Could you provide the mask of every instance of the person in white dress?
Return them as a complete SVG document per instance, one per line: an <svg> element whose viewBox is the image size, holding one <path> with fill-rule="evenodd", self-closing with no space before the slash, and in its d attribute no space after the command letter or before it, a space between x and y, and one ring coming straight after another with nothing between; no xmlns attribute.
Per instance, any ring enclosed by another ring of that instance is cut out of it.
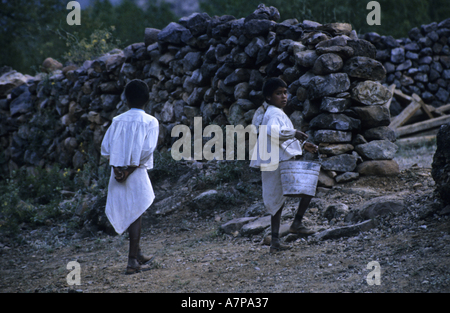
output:
<svg viewBox="0 0 450 313"><path fill-rule="evenodd" d="M266 101L263 105L265 110L261 125L267 125L267 144L263 142L267 151L271 151L271 145L278 143L279 161L283 161L302 157L302 148L299 141L305 141L309 135L295 129L289 117L284 113L283 109L287 103L287 85L282 79L272 77L267 80L263 87L263 93ZM278 164L262 159L257 151L260 151L255 148L250 166L261 169L263 199L266 210L271 216L271 241L270 252L276 252L290 247L280 244L279 235L279 231L282 211L287 197L283 195L280 170ZM293 222L290 228L291 233L305 234L307 235L313 233L313 231L303 226L301 222L311 200L311 197L303 197L301 200ZM313 153L317 152L318 147L311 143L305 142L303 146L306 151ZM274 141L272 137L277 137L278 139Z"/></svg>
<svg viewBox="0 0 450 313"><path fill-rule="evenodd" d="M139 245L141 234L141 216L151 205L155 197L147 171L153 167L153 153L157 145L159 130L159 124L156 118L146 113L143 109L149 100L149 89L146 83L140 80L132 80L125 86L125 96L130 110L113 118L113 120L102 141L101 154L109 159L109 163L112 168L108 188L107 200L105 212L116 232L121 234L128 229L129 235L129 251L127 268L125 274L131 274L150 269L148 263L154 257L143 255Z"/></svg>

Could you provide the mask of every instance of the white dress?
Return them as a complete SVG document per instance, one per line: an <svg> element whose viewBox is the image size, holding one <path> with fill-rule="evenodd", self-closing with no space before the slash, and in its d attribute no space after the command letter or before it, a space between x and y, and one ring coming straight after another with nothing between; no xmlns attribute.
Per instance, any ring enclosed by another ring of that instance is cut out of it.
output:
<svg viewBox="0 0 450 313"><path fill-rule="evenodd" d="M274 142L272 137L278 137L279 157L279 161L283 161L288 160L298 155L302 155L302 149L299 141L295 139L296 130L289 118L282 109L272 105L265 104L267 108L261 123L261 125L267 125L267 140L257 140L259 146L263 144L262 151L271 151L271 147ZM273 164L268 161L262 160L259 154L259 149L254 149L252 159L250 166L261 169L262 181L262 187L263 199L267 212L273 215L282 207L285 202L286 198L283 194L281 182L281 176L278 164Z"/></svg>
<svg viewBox="0 0 450 313"><path fill-rule="evenodd" d="M103 139L101 150L101 154L108 158L111 166L121 167L126 166L140 166L131 174L130 174L126 181L121 183L117 182L114 177L114 172L112 168L108 189L107 201L105 210L107 217L118 234L122 234L129 226L147 210L152 203L155 197L151 183L146 170L153 168L153 153L157 145L159 130L159 125L157 119L150 115L139 109L130 109L130 110L114 118Z"/></svg>

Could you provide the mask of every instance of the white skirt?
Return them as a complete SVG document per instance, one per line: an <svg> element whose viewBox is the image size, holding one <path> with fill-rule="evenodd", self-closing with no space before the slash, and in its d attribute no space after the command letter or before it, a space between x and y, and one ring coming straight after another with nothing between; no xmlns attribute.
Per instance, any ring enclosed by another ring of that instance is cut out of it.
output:
<svg viewBox="0 0 450 313"><path fill-rule="evenodd" d="M279 209L283 206L287 198L288 197L283 196L283 192L282 188L280 168L278 166L277 169L272 171L261 171L262 179L262 191L264 204L267 212L273 216L277 213Z"/></svg>
<svg viewBox="0 0 450 313"><path fill-rule="evenodd" d="M155 197L152 186L145 167L140 167L130 174L125 182L121 183L117 182L114 177L114 172L112 168L108 189L107 202L105 212L110 222L118 234L121 234L150 207Z"/></svg>

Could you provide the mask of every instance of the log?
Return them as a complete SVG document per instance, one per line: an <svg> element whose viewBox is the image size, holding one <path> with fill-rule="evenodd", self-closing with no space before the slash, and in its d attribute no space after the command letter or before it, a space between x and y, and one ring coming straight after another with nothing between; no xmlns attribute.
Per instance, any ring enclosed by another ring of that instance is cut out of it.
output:
<svg viewBox="0 0 450 313"><path fill-rule="evenodd" d="M436 139L436 135L432 135L428 136L420 136L407 138L397 139L395 143L398 145L413 145L420 144L428 142L431 142Z"/></svg>
<svg viewBox="0 0 450 313"><path fill-rule="evenodd" d="M435 118L421 122L401 127L395 129L396 135L398 137L400 137L404 135L414 133L432 128L437 127L444 124L450 123L450 116L448 115L447 115Z"/></svg>
<svg viewBox="0 0 450 313"><path fill-rule="evenodd" d="M394 130L402 125L415 114L415 112L421 108L421 104L415 101L412 101L403 111L392 120L389 126L390 128Z"/></svg>
<svg viewBox="0 0 450 313"><path fill-rule="evenodd" d="M389 101L382 106L386 107L388 110L390 107L390 106L393 96L394 98L394 93L396 85L394 84L393 84L389 86L389 89L392 95L392 97L388 100Z"/></svg>
<svg viewBox="0 0 450 313"><path fill-rule="evenodd" d="M395 98L398 98L404 101L401 102L408 102L408 103L412 101L412 98L409 96L403 93L401 90L395 89L394 91L394 95L398 97Z"/></svg>
<svg viewBox="0 0 450 313"><path fill-rule="evenodd" d="M423 101L418 95L414 93L412 96L413 99L421 105L421 108L426 114L430 119L433 119L434 117L431 113L427 106Z"/></svg>
<svg viewBox="0 0 450 313"><path fill-rule="evenodd" d="M447 105L444 105L440 107L435 109L435 112L439 114L444 114L444 112L450 111L450 104L445 104Z"/></svg>

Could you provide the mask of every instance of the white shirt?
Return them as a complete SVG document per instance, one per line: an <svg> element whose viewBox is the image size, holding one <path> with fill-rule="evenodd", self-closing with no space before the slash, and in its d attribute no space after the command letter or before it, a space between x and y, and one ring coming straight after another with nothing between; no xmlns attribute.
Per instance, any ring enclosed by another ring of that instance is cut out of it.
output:
<svg viewBox="0 0 450 313"><path fill-rule="evenodd" d="M267 125L267 140L262 140L260 132L257 142L257 146L261 145L262 151L272 151L271 146L273 141L273 137L278 137L279 151L279 161L289 160L297 155L302 155L302 149L299 141L295 138L296 130L293 125L292 122L282 109L272 105L267 105L265 102L264 106L268 106L262 120L261 125ZM259 151L258 146L253 151L252 160L250 164L251 167L260 168L263 170L275 170L278 166L278 164L270 164L270 160L266 161L262 160ZM277 132L274 135L273 131Z"/></svg>
<svg viewBox="0 0 450 313"><path fill-rule="evenodd" d="M147 170L153 168L153 153L157 145L159 130L159 124L156 118L147 114L143 110L135 109L130 110L114 118L103 139L101 150L102 155L108 158L111 166L140 166L129 176L125 182L120 183L115 180L113 168L111 174L108 189L107 201L105 211L108 218L117 233L121 234L138 218L149 208L155 197L151 183L148 175Z"/></svg>
<svg viewBox="0 0 450 313"><path fill-rule="evenodd" d="M142 165L148 169L153 168L153 151L155 150L158 139L159 131L159 124L156 118L148 114L143 110L133 108L128 111L114 118L103 139L101 150L101 154L110 159L110 166L137 166Z"/></svg>

